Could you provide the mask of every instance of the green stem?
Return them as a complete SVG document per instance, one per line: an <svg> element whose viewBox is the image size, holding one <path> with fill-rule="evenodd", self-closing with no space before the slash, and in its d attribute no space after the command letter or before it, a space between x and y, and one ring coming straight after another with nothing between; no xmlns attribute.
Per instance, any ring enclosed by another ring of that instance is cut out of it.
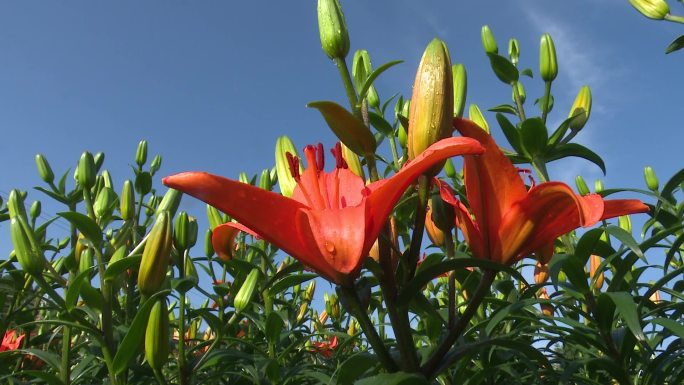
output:
<svg viewBox="0 0 684 385"><path fill-rule="evenodd" d="M536 172L538 177L542 183L547 182L549 181L549 177L548 172L545 161L542 159L535 157L532 161L532 165Z"/></svg>
<svg viewBox="0 0 684 385"><path fill-rule="evenodd" d="M668 21L673 22L684 24L684 17L670 14L671 13L669 13L665 15L664 19Z"/></svg>
<svg viewBox="0 0 684 385"><path fill-rule="evenodd" d="M439 346L431 358L421 367L421 371L427 378L433 378L436 374L434 370L438 368L441 361L451 348L456 341L462 334L479 307L486 294L487 294L496 275L496 272L492 270L485 270L481 280L474 294L470 300L466 308Z"/></svg>
<svg viewBox="0 0 684 385"><path fill-rule="evenodd" d="M189 383L186 368L185 345L185 318L186 296L185 291L181 291L179 298L179 317L178 324L179 334L178 357L178 373L180 384L185 385ZM185 260L189 257L188 252L186 249L183 253L183 259L179 267L179 278L183 279L185 275L184 266L185 268Z"/></svg>
<svg viewBox="0 0 684 385"><path fill-rule="evenodd" d="M545 124L546 124L548 112L550 104L551 86L551 82L546 80L545 85L544 97L543 101L544 105L543 104L542 119L544 123Z"/></svg>
<svg viewBox="0 0 684 385"><path fill-rule="evenodd" d="M399 159L397 150L396 139L394 135L389 136L389 143L390 143L393 160L394 171L398 171L400 168Z"/></svg>
<svg viewBox="0 0 684 385"><path fill-rule="evenodd" d="M526 119L526 117L523 105L522 99L517 86L517 82L513 82L513 87L514 97L518 112L518 115L521 121L527 120Z"/></svg>
<svg viewBox="0 0 684 385"><path fill-rule="evenodd" d="M361 120L362 120L361 112L359 106L358 99L348 67L344 58L333 58L334 61L339 71L349 102L351 108L354 115Z"/></svg>
<svg viewBox="0 0 684 385"><path fill-rule="evenodd" d="M113 297L111 282L105 280L104 277L105 272L104 259L99 249L94 249L95 254L97 261L100 280L100 285L103 297L102 312L102 331L104 335L103 355L105 351L111 352L115 352L115 347L113 335L112 297ZM113 372L109 375L114 376Z"/></svg>
<svg viewBox="0 0 684 385"><path fill-rule="evenodd" d="M421 175L418 179L418 201L416 205L414 221L414 226L409 251L406 258L407 268L407 273L404 278L404 283L409 281L414 276L420 252L425 225L426 209L429 196L430 180L427 176Z"/></svg>
<svg viewBox="0 0 684 385"><path fill-rule="evenodd" d="M451 328L453 327L456 320L456 289L455 285L456 277L454 271L449 273L448 282L448 327ZM451 230L444 232L445 240L444 238L446 257L450 260L455 258L454 242Z"/></svg>
<svg viewBox="0 0 684 385"><path fill-rule="evenodd" d="M341 287L339 288L347 293L347 298L350 299L351 311L352 315L357 319L369 342L374 351L387 371L392 372L396 372L398 368L395 362L390 355L376 330L374 325L365 309L363 309L357 294L353 288L345 287Z"/></svg>

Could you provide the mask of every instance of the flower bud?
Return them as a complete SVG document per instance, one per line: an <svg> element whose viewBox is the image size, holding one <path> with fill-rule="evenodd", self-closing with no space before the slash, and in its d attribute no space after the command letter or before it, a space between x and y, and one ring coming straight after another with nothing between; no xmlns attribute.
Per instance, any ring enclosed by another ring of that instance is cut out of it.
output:
<svg viewBox="0 0 684 385"><path fill-rule="evenodd" d="M249 274L243 283L235 297L234 302L234 307L237 313L241 313L251 302L251 299L256 288L259 279L260 273L258 269L254 268Z"/></svg>
<svg viewBox="0 0 684 385"><path fill-rule="evenodd" d="M604 186L602 181L600 179L596 179L598 180L595 180L594 189L595 193L599 193L603 191L604 190Z"/></svg>
<svg viewBox="0 0 684 385"><path fill-rule="evenodd" d="M445 165L444 170L447 177L451 178L455 178L457 174L456 171L455 167L452 160L448 159L445 163Z"/></svg>
<svg viewBox="0 0 684 385"><path fill-rule="evenodd" d="M38 154L35 156L35 160L39 175L42 180L47 183L52 183L54 180L54 174L46 158L42 154Z"/></svg>
<svg viewBox="0 0 684 385"><path fill-rule="evenodd" d="M205 233L204 245L204 249L205 255L208 259L214 255L214 251L212 241L212 235L213 233L210 227Z"/></svg>
<svg viewBox="0 0 684 385"><path fill-rule="evenodd" d="M304 318L309 310L309 306L308 302L304 302L300 305L296 318L296 323L300 323Z"/></svg>
<svg viewBox="0 0 684 385"><path fill-rule="evenodd" d="M372 67L369 55L366 50L357 50L354 55L352 70L353 79L357 90L360 90L366 81L368 77L372 72ZM374 108L379 108L379 99L375 88L372 84L368 90L366 97L369 105Z"/></svg>
<svg viewBox="0 0 684 385"><path fill-rule="evenodd" d="M446 44L442 41L435 38L430 43L424 52L416 74L410 108L408 138L408 159L413 159L434 143L451 135L453 128L452 124L454 103L453 98L453 76L451 72L451 62Z"/></svg>
<svg viewBox="0 0 684 385"><path fill-rule="evenodd" d="M329 312L328 314L327 310L323 310L317 318L318 323L322 325L324 325L327 321L329 318Z"/></svg>
<svg viewBox="0 0 684 385"><path fill-rule="evenodd" d="M40 201L34 201L31 206L29 211L31 219L34 221L40 216L42 210L42 206Z"/></svg>
<svg viewBox="0 0 684 385"><path fill-rule="evenodd" d="M594 286L596 290L601 290L604 282L604 275L602 271L601 272L597 271L598 268L601 263L600 257L596 255L591 255L590 260L590 269L589 271L590 275L590 279L594 279L597 273L598 275L596 279Z"/></svg>
<svg viewBox="0 0 684 385"><path fill-rule="evenodd" d="M340 312L341 310L338 296L334 294L329 295L326 293L324 297L325 302L326 312L331 316L334 321L338 321L341 314Z"/></svg>
<svg viewBox="0 0 684 385"><path fill-rule="evenodd" d="M349 323L349 326L347 332L348 335L353 337L354 336L359 332L360 327L359 323L355 319L351 319Z"/></svg>
<svg viewBox="0 0 684 385"><path fill-rule="evenodd" d="M159 169L161 166L162 159L160 155L155 155L151 162L150 166L150 170L149 170L151 174L155 174Z"/></svg>
<svg viewBox="0 0 684 385"><path fill-rule="evenodd" d="M586 85L581 87L572 106L568 118L573 118L569 124L570 130L578 131L582 129L588 120L591 112L592 102L592 97L590 88Z"/></svg>
<svg viewBox="0 0 684 385"><path fill-rule="evenodd" d="M79 259L79 273L82 273L89 270L89 269L93 267L93 257L94 259L93 249L89 248L85 248L82 252Z"/></svg>
<svg viewBox="0 0 684 385"><path fill-rule="evenodd" d="M618 218L618 226L627 232L630 233L632 232L632 227L631 220L629 215L624 215L619 217Z"/></svg>
<svg viewBox="0 0 684 385"><path fill-rule="evenodd" d="M286 136L281 136L276 140L275 157L276 173L280 189L282 196L291 197L296 185L296 182L290 170L287 154L299 158L299 155L292 141ZM303 169L299 161L299 172L302 173Z"/></svg>
<svg viewBox="0 0 684 385"><path fill-rule="evenodd" d="M156 220L148 237L143 251L138 278L138 285L141 292L146 296L150 296L157 292L161 287L166 277L169 262L169 258L172 248L173 234L171 222L172 219L170 213L166 211L162 211L157 214Z"/></svg>
<svg viewBox="0 0 684 385"><path fill-rule="evenodd" d="M183 194L181 191L169 188L165 194L155 212L158 216L161 211L167 211L170 217L174 216L180 204Z"/></svg>
<svg viewBox="0 0 684 385"><path fill-rule="evenodd" d="M111 188L107 187L103 187L98 193L93 206L95 213L96 217L100 219L105 218L111 216L114 210L117 200L116 193Z"/></svg>
<svg viewBox="0 0 684 385"><path fill-rule="evenodd" d="M133 183L129 180L125 180L122 190L120 202L120 209L121 217L126 221L132 220L135 216L135 199L133 187Z"/></svg>
<svg viewBox="0 0 684 385"><path fill-rule="evenodd" d="M513 38L509 40L509 57L512 63L512 64L517 66L518 61L520 52L519 47L518 40L514 38Z"/></svg>
<svg viewBox="0 0 684 385"><path fill-rule="evenodd" d="M319 0L317 9L320 37L322 48L328 57L332 59L343 59L347 56L350 47L350 43L344 16L338 0Z"/></svg>
<svg viewBox="0 0 684 385"><path fill-rule="evenodd" d="M138 145L136 153L136 164L141 167L146 163L147 159L147 144L146 140L141 140Z"/></svg>
<svg viewBox="0 0 684 385"><path fill-rule="evenodd" d="M471 104L469 108L469 119L475 123L484 130L488 133L490 133L489 125L488 124L479 108L476 104Z"/></svg>
<svg viewBox="0 0 684 385"><path fill-rule="evenodd" d="M312 280L307 286L305 290L305 298L308 302L312 300L315 293L316 285L316 281Z"/></svg>
<svg viewBox="0 0 684 385"><path fill-rule="evenodd" d="M188 255L186 259L185 257L184 266L184 272L186 277L193 277L199 281L199 277L193 261Z"/></svg>
<svg viewBox="0 0 684 385"><path fill-rule="evenodd" d="M513 86L513 93L512 97L513 101L516 101L516 91L518 95L520 99L521 104L524 104L526 99L526 93L523 84L520 82L515 82Z"/></svg>
<svg viewBox="0 0 684 385"><path fill-rule="evenodd" d="M43 271L46 261L39 243L36 239L35 235L28 223L23 198L17 190L12 190L9 195L7 203L10 217L10 234L13 245L16 258L23 270L32 275L38 275Z"/></svg>
<svg viewBox="0 0 684 385"><path fill-rule="evenodd" d="M242 183L247 184L251 184L249 179L246 173L244 172L240 172L239 177L238 175L238 180Z"/></svg>
<svg viewBox="0 0 684 385"><path fill-rule="evenodd" d="M270 172L268 169L264 169L260 175L259 180L259 187L265 190L269 191L272 189L272 185L270 177Z"/></svg>
<svg viewBox="0 0 684 385"><path fill-rule="evenodd" d="M547 82L551 82L556 78L558 71L556 53L554 43L550 34L546 33L542 35L540 43L540 74L542 79Z"/></svg>
<svg viewBox="0 0 684 385"><path fill-rule="evenodd" d="M159 298L153 306L150 313L146 329L145 338L145 355L149 365L156 371L161 370L162 366L167 362L170 351L169 346L169 314L165 298Z"/></svg>
<svg viewBox="0 0 684 385"><path fill-rule="evenodd" d="M647 187L652 191L656 192L659 188L659 182L654 170L651 166L646 166L644 169L644 178L646 182Z"/></svg>
<svg viewBox="0 0 684 385"><path fill-rule="evenodd" d="M541 303L540 306L542 312L545 316L549 317L553 316L554 310L554 306L548 303ZM546 288L541 288L539 295L538 293L538 298L544 300L550 300L550 298L547 292Z"/></svg>
<svg viewBox="0 0 684 385"><path fill-rule="evenodd" d="M656 304L660 302L661 302L661 298L660 291L658 290L656 290L649 298L650 301Z"/></svg>
<svg viewBox="0 0 684 385"><path fill-rule="evenodd" d="M342 156L346 163L350 171L351 171L356 175L360 177L365 180L365 174L358 155L352 151L345 145L341 143Z"/></svg>
<svg viewBox="0 0 684 385"><path fill-rule="evenodd" d="M429 238L433 244L439 247L444 246L445 242L445 235L443 231L437 226L433 220L433 213L431 201L429 201L426 213L425 224L425 230Z"/></svg>
<svg viewBox="0 0 684 385"><path fill-rule="evenodd" d="M481 30L481 36L482 42L484 49L487 54L498 54L498 47L494 36L491 30L488 25L484 25Z"/></svg>
<svg viewBox="0 0 684 385"><path fill-rule="evenodd" d="M223 219L220 212L214 207L210 205L207 205L207 215L210 227L212 230L218 226L224 223Z"/></svg>
<svg viewBox="0 0 684 385"><path fill-rule="evenodd" d="M96 181L96 170L93 155L89 152L84 152L81 157L78 164L76 172L78 184L84 188L89 189L93 187Z"/></svg>
<svg viewBox="0 0 684 385"><path fill-rule="evenodd" d="M190 247L189 244L188 234L189 230L189 221L187 213L185 211L181 211L176 218L175 222L174 231L174 243L177 250L182 251L186 250Z"/></svg>
<svg viewBox="0 0 684 385"><path fill-rule="evenodd" d="M669 6L666 1L662 0L629 0L632 6L645 16L652 19L659 20L664 19L666 15L670 12Z"/></svg>
<svg viewBox="0 0 684 385"><path fill-rule="evenodd" d="M188 249L192 247L196 244L198 233L198 225L197 218L191 216L188 219L187 244Z"/></svg>
<svg viewBox="0 0 684 385"><path fill-rule="evenodd" d="M534 274L534 278L535 282L537 285L541 285L545 283L548 279L549 277L548 264L545 264L540 261L537 261L535 267Z"/></svg>
<svg viewBox="0 0 684 385"><path fill-rule="evenodd" d="M454 107L454 117L462 117L463 115L467 93L467 75L466 70L464 65L459 63L452 66L453 87L454 95L453 101Z"/></svg>
<svg viewBox="0 0 684 385"><path fill-rule="evenodd" d="M578 175L577 175L575 179L576 186L578 191L580 195L584 196L590 193L590 191L585 181L582 176Z"/></svg>

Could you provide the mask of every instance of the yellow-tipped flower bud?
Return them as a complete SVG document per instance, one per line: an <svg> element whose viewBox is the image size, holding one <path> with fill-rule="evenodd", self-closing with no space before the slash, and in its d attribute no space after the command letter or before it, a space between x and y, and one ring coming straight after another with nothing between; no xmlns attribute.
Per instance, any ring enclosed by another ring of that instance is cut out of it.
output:
<svg viewBox="0 0 684 385"><path fill-rule="evenodd" d="M169 314L165 298L159 298L154 305L150 313L146 329L145 338L145 355L149 365L155 370L160 370L167 361L170 352L169 345Z"/></svg>
<svg viewBox="0 0 684 385"><path fill-rule="evenodd" d="M132 220L135 216L135 200L133 183L129 180L126 180L123 186L120 201L120 212L123 219L127 221Z"/></svg>
<svg viewBox="0 0 684 385"><path fill-rule="evenodd" d="M514 65L517 65L520 53L519 44L517 39L513 38L509 40L509 57L511 61Z"/></svg>
<svg viewBox="0 0 684 385"><path fill-rule="evenodd" d="M661 302L661 298L660 291L658 290L656 290L649 298L651 302L656 303L656 304Z"/></svg>
<svg viewBox="0 0 684 385"><path fill-rule="evenodd" d="M84 152L81 157L78 164L76 172L76 179L79 185L86 189L89 189L93 187L96 181L96 169L93 156L90 152Z"/></svg>
<svg viewBox="0 0 684 385"><path fill-rule="evenodd" d="M157 292L161 287L166 278L169 262L169 258L172 248L173 234L171 222L172 218L167 211L163 211L157 214L156 220L148 237L143 251L138 278L138 285L141 292L146 296L150 296Z"/></svg>
<svg viewBox="0 0 684 385"><path fill-rule="evenodd" d="M594 288L599 291L602 287L604 282L604 275L602 271L597 271L599 266L601 263L600 257L596 255L591 255L590 260L590 279L594 280L594 277L598 274L597 279L596 277Z"/></svg>
<svg viewBox="0 0 684 385"><path fill-rule="evenodd" d="M466 70L464 65L459 63L452 66L453 86L454 96L453 100L454 108L454 117L462 117L463 115L467 93L467 75Z"/></svg>
<svg viewBox="0 0 684 385"><path fill-rule="evenodd" d="M350 46L350 42L343 13L338 0L319 0L317 9L320 37L322 48L328 57L332 59L343 59L347 56Z"/></svg>
<svg viewBox="0 0 684 385"><path fill-rule="evenodd" d="M490 133L490 129L488 124L479 108L476 104L471 104L469 108L469 119L475 123L484 130L488 133Z"/></svg>
<svg viewBox="0 0 684 385"><path fill-rule="evenodd" d="M594 189L595 193L599 193L603 191L604 190L604 186L603 182L599 179L597 179L596 181L595 179Z"/></svg>
<svg viewBox="0 0 684 385"><path fill-rule="evenodd" d="M249 274L240 288L234 299L234 307L237 313L241 313L251 302L251 299L256 288L259 278L260 273L258 269L254 268Z"/></svg>
<svg viewBox="0 0 684 385"><path fill-rule="evenodd" d="M662 0L629 0L632 6L645 16L652 19L659 20L664 19L666 15L670 12L669 6L666 1Z"/></svg>
<svg viewBox="0 0 684 385"><path fill-rule="evenodd" d="M35 156L35 160L39 175L42 180L47 183L52 183L54 180L54 174L46 158L42 154L38 154Z"/></svg>
<svg viewBox="0 0 684 385"><path fill-rule="evenodd" d="M484 50L488 54L498 54L498 47L494 36L491 30L488 25L484 25L481 30L481 37Z"/></svg>
<svg viewBox="0 0 684 385"><path fill-rule="evenodd" d="M540 74L542 79L547 82L551 82L556 78L558 71L556 52L554 43L550 34L546 33L542 35L540 43Z"/></svg>
<svg viewBox="0 0 684 385"><path fill-rule="evenodd" d="M141 167L146 163L147 157L147 144L146 140L141 140L138 145L136 153L136 158L135 160L137 165Z"/></svg>
<svg viewBox="0 0 684 385"><path fill-rule="evenodd" d="M585 125L589 118L591 112L592 102L592 97L590 88L586 85L581 87L575 99L570 111L568 118L573 118L569 124L570 129L577 131L581 130Z"/></svg>
<svg viewBox="0 0 684 385"><path fill-rule="evenodd" d="M644 178L646 182L648 188L652 191L658 191L659 187L659 182L654 170L651 166L646 166L644 169Z"/></svg>
<svg viewBox="0 0 684 385"><path fill-rule="evenodd" d="M10 234L17 260L24 271L32 275L37 275L41 273L46 263L43 253L39 243L36 239L35 235L28 223L24 203L24 199L17 190L12 190L9 195L7 206L9 210L10 220Z"/></svg>
<svg viewBox="0 0 684 385"><path fill-rule="evenodd" d="M427 47L423 55L416 74L410 108L408 138L408 159L413 159L434 143L451 135L453 128L452 124L454 103L453 98L453 79L451 63L447 46L444 42L438 39L433 39Z"/></svg>
<svg viewBox="0 0 684 385"><path fill-rule="evenodd" d="M308 312L309 308L309 306L308 302L304 302L300 305L296 318L296 322L299 323L302 321Z"/></svg>
<svg viewBox="0 0 684 385"><path fill-rule="evenodd" d="M352 151L345 145L341 143L342 156L346 163L350 171L351 171L356 175L364 179L365 179L365 174L358 155Z"/></svg>
<svg viewBox="0 0 684 385"><path fill-rule="evenodd" d="M275 157L276 172L277 176L278 182L282 196L291 197L296 185L296 182L291 172L287 154L292 154L289 156L299 158L299 155L292 141L286 136L281 136L276 140ZM303 173L303 169L301 165L302 162L299 162L299 173Z"/></svg>
<svg viewBox="0 0 684 385"><path fill-rule="evenodd" d="M349 323L349 328L348 326L347 334L350 336L355 336L358 332L360 328L360 326L356 320L355 319L351 319L351 320Z"/></svg>

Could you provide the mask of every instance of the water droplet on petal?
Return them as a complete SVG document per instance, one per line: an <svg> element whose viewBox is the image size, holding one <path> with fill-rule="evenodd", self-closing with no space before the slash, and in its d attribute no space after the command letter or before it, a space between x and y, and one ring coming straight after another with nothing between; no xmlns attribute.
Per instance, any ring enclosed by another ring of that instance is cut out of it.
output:
<svg viewBox="0 0 684 385"><path fill-rule="evenodd" d="M334 243L333 243L329 241L325 241L325 248L333 257L336 253L336 249Z"/></svg>

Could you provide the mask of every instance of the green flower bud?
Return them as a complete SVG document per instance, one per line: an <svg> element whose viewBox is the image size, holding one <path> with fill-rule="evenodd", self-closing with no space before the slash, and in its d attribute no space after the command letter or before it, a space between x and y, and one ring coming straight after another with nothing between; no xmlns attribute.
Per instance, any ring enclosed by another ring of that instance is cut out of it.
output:
<svg viewBox="0 0 684 385"><path fill-rule="evenodd" d="M9 195L7 205L10 217L10 233L16 258L23 270L32 275L37 275L42 272L46 262L40 245L27 221L24 199L17 190L12 190Z"/></svg>
<svg viewBox="0 0 684 385"><path fill-rule="evenodd" d="M296 185L296 182L290 170L287 155L289 153L293 156L299 158L299 155L294 145L288 136L281 136L276 140L275 157L275 163L278 182L282 196L291 197ZM303 169L299 161L299 173L303 173Z"/></svg>
<svg viewBox="0 0 684 385"><path fill-rule="evenodd" d="M217 209L210 205L207 205L207 216L209 221L210 227L212 230L218 226L224 223L223 218L222 220L221 214Z"/></svg>
<svg viewBox="0 0 684 385"><path fill-rule="evenodd" d="M103 152L99 152L94 155L94 162L96 170L99 171L105 159L105 155Z"/></svg>
<svg viewBox="0 0 684 385"><path fill-rule="evenodd" d="M303 302L300 306L296 318L296 323L300 323L303 320L309 309L309 305L308 302Z"/></svg>
<svg viewBox="0 0 684 385"><path fill-rule="evenodd" d="M175 215L182 199L183 193L177 190L169 188L165 194L155 212L158 216L161 211L167 211L172 218Z"/></svg>
<svg viewBox="0 0 684 385"><path fill-rule="evenodd" d="M488 25L484 25L481 30L481 36L482 42L484 49L487 54L498 54L498 47L494 36L491 30Z"/></svg>
<svg viewBox="0 0 684 385"><path fill-rule="evenodd" d="M592 104L592 97L590 88L586 85L581 87L571 108L568 118L574 117L568 126L573 130L578 131L582 129L590 116Z"/></svg>
<svg viewBox="0 0 684 385"><path fill-rule="evenodd" d="M320 37L322 48L328 57L332 59L343 59L347 56L350 46L350 42L343 13L338 0L319 0L317 9Z"/></svg>
<svg viewBox="0 0 684 385"><path fill-rule="evenodd" d="M187 213L185 211L181 211L176 218L174 229L174 243L176 247L181 252L189 248L188 237L189 225L189 221Z"/></svg>
<svg viewBox="0 0 684 385"><path fill-rule="evenodd" d="M193 260L188 256L189 257L185 258L184 267L185 276L188 277L193 277L199 281L199 277L196 268L195 268Z"/></svg>
<svg viewBox="0 0 684 385"><path fill-rule="evenodd" d="M467 92L467 75L465 67L463 64L454 64L452 67L453 83L454 99L453 97L454 109L454 117L462 117L464 111Z"/></svg>
<svg viewBox="0 0 684 385"><path fill-rule="evenodd" d="M250 184L250 182L249 178L245 172L240 172L239 177L238 175L238 180L242 183L246 184Z"/></svg>
<svg viewBox="0 0 684 385"><path fill-rule="evenodd" d="M161 167L162 159L160 155L155 155L155 156L152 160L150 166L150 172L151 174L155 174L159 169Z"/></svg>
<svg viewBox="0 0 684 385"><path fill-rule="evenodd" d="M251 299L256 288L260 275L259 269L254 268L249 274L240 288L234 299L234 307L237 313L241 313L251 302Z"/></svg>
<svg viewBox="0 0 684 385"><path fill-rule="evenodd" d="M618 226L630 234L632 231L631 219L629 215L626 215L618 217Z"/></svg>
<svg viewBox="0 0 684 385"><path fill-rule="evenodd" d="M162 211L157 214L156 220L148 237L143 251L138 278L138 285L141 293L147 296L151 296L160 289L166 277L169 263L169 259L172 247L173 235L170 212Z"/></svg>
<svg viewBox="0 0 684 385"><path fill-rule="evenodd" d="M526 93L523 84L520 82L515 82L513 87L513 93L512 98L514 102L516 99L515 93L517 92L520 99L521 104L525 104L524 103L526 99Z"/></svg>
<svg viewBox="0 0 684 385"><path fill-rule="evenodd" d="M158 207L159 203L159 199L156 195L152 194L148 199L148 200L145 211L146 215L149 216L153 215L155 212L155 208Z"/></svg>
<svg viewBox="0 0 684 385"><path fill-rule="evenodd" d="M34 221L40 216L42 210L42 206L40 201L34 201L31 206L29 211L31 219Z"/></svg>
<svg viewBox="0 0 684 385"><path fill-rule="evenodd" d="M456 176L456 172L455 167L452 160L448 159L445 164L444 170L447 177L451 178L455 178Z"/></svg>
<svg viewBox="0 0 684 385"><path fill-rule="evenodd" d="M357 50L354 55L352 70L353 79L357 90L360 90L363 86L368 77L372 72L372 67L369 55L366 50ZM372 84L368 90L366 97L369 105L374 108L379 108L379 99L375 88Z"/></svg>
<svg viewBox="0 0 684 385"><path fill-rule="evenodd" d="M660 20L664 19L666 15L670 12L669 6L666 1L662 0L629 0L632 6L645 16L652 19Z"/></svg>
<svg viewBox="0 0 684 385"><path fill-rule="evenodd" d="M102 171L101 175L103 183L103 186L107 188L113 188L113 184L111 176L108 170L103 170L105 171Z"/></svg>
<svg viewBox="0 0 684 385"><path fill-rule="evenodd" d="M93 258L94 256L93 251L91 248L88 248L84 249L80 256L79 261L79 273L82 273L88 270L93 267Z"/></svg>
<svg viewBox="0 0 684 385"><path fill-rule="evenodd" d="M136 192L142 195L146 195L151 191L152 187L152 177L150 173L146 171L137 172L135 178L134 185Z"/></svg>
<svg viewBox="0 0 684 385"><path fill-rule="evenodd" d="M400 120L400 125L398 129L398 133L397 134L399 142L402 148L406 149L408 141L408 127L405 122ZM405 118L407 123L410 113L410 107L411 103L410 99L406 99L403 103L400 113Z"/></svg>
<svg viewBox="0 0 684 385"><path fill-rule="evenodd" d="M188 248L189 248L193 247L196 243L198 234L198 225L197 218L193 217L189 217L188 225L187 238L188 236L187 242Z"/></svg>
<svg viewBox="0 0 684 385"><path fill-rule="evenodd" d="M213 248L212 239L212 232L211 228L205 232L204 247L205 256L210 259L214 254L215 253Z"/></svg>
<svg viewBox="0 0 684 385"><path fill-rule="evenodd" d="M141 140L138 145L136 153L136 158L135 160L137 165L141 167L146 163L147 159L147 141L145 140Z"/></svg>
<svg viewBox="0 0 684 385"><path fill-rule="evenodd" d="M469 119L472 121L488 133L490 133L490 129L488 124L479 108L476 104L471 104L469 108Z"/></svg>
<svg viewBox="0 0 684 385"><path fill-rule="evenodd" d="M540 74L542 79L547 82L553 81L556 77L558 72L558 68L555 47L554 43L550 34L546 33L542 35L540 43Z"/></svg>
<svg viewBox="0 0 684 385"><path fill-rule="evenodd" d="M352 151L346 146L341 143L342 155L343 158L347 164L350 171L351 171L356 175L364 179L365 179L365 174L358 155Z"/></svg>
<svg viewBox="0 0 684 385"><path fill-rule="evenodd" d="M599 179L598 178L595 182L595 184L594 189L595 193L599 193L603 191L604 190L604 186L602 181Z"/></svg>
<svg viewBox="0 0 684 385"><path fill-rule="evenodd" d="M578 191L582 196L586 195L590 193L590 191L585 181L582 176L578 175L577 175L575 179L576 186Z"/></svg>
<svg viewBox="0 0 684 385"><path fill-rule="evenodd" d="M272 189L272 185L270 177L270 171L267 169L263 169L259 179L259 187L265 190L269 191Z"/></svg>
<svg viewBox="0 0 684 385"><path fill-rule="evenodd" d="M135 216L135 200L132 181L126 180L124 183L122 190L120 204L120 209L121 217L127 221L132 220Z"/></svg>
<svg viewBox="0 0 684 385"><path fill-rule="evenodd" d="M116 194L113 189L107 187L103 187L98 193L93 206L95 213L96 217L100 219L105 218L111 216L114 210L115 206L117 202L117 198Z"/></svg>
<svg viewBox="0 0 684 385"><path fill-rule="evenodd" d="M160 370L167 361L170 352L169 345L169 314L165 298L159 298L153 306L150 313L146 329L145 338L145 356L150 367L156 371Z"/></svg>
<svg viewBox="0 0 684 385"><path fill-rule="evenodd" d="M95 185L96 179L96 169L93 156L90 152L84 152L81 157L77 169L77 181L79 185L86 189L90 189Z"/></svg>
<svg viewBox="0 0 684 385"><path fill-rule="evenodd" d="M410 106L408 138L408 159L413 159L434 143L451 135L453 128L452 122L454 105L453 96L453 77L451 63L447 46L443 41L436 38L430 42L424 52L416 74Z"/></svg>
<svg viewBox="0 0 684 385"><path fill-rule="evenodd" d="M46 158L42 154L38 154L35 156L35 160L39 175L42 180L47 183L52 183L54 180L54 174Z"/></svg>
<svg viewBox="0 0 684 385"><path fill-rule="evenodd" d="M659 182L654 170L651 166L646 166L644 169L644 176L646 183L647 187L652 191L658 191L659 187Z"/></svg>
<svg viewBox="0 0 684 385"><path fill-rule="evenodd" d="M307 286L305 290L305 299L310 302L313 298L315 292L316 286L316 281L312 280Z"/></svg>
<svg viewBox="0 0 684 385"><path fill-rule="evenodd" d="M518 61L520 52L519 47L518 40L514 38L513 38L509 40L509 57L512 63L517 66Z"/></svg>

